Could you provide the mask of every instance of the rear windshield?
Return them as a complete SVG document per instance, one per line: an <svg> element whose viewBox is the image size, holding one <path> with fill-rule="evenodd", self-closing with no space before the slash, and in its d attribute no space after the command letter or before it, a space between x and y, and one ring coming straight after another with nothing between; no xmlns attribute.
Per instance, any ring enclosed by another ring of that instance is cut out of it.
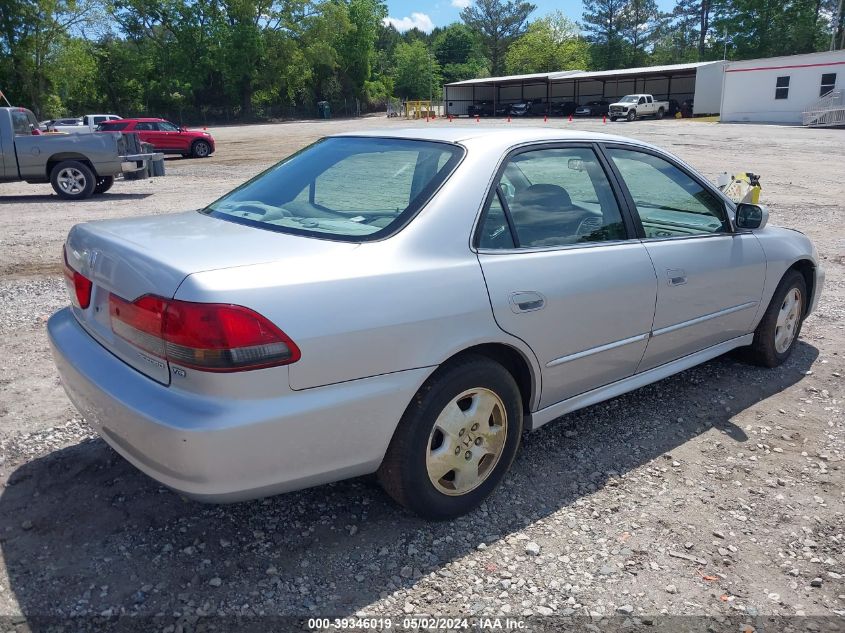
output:
<svg viewBox="0 0 845 633"><path fill-rule="evenodd" d="M413 217L451 173L463 155L463 149L453 144L415 140L366 137L333 137L322 140L287 158L205 208L201 212L223 219L277 231L350 241L363 241L383 238L397 231Z"/></svg>

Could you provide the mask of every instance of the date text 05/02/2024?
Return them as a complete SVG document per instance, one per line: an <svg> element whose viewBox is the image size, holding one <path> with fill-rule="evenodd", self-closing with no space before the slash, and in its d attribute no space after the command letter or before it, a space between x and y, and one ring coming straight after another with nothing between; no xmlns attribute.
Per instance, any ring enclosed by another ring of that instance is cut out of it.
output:
<svg viewBox="0 0 845 633"><path fill-rule="evenodd" d="M346 630L351 631L370 630L374 631L391 630L401 631L405 630L424 631L487 630L518 631L524 629L526 625L524 621L517 618L495 617L468 618L458 617L409 617L397 618L375 617L368 618L364 617L356 618L312 618L307 621L307 629L316 631L327 630Z"/></svg>

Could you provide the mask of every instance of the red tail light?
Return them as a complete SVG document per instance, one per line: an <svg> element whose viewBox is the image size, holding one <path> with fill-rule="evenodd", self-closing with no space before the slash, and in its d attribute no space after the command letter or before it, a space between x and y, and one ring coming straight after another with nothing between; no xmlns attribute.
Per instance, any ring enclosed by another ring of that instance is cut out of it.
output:
<svg viewBox="0 0 845 633"><path fill-rule="evenodd" d="M263 368L293 363L301 358L300 350L288 336L263 316L245 307L227 304L214 304L187 302L146 295L132 303L110 294L109 302L112 330L118 335L144 350L179 365L212 372L229 372Z"/></svg>
<svg viewBox="0 0 845 633"><path fill-rule="evenodd" d="M66 283L71 300L74 306L85 310L90 305L92 285L92 281L85 277L80 273L71 268L68 262L66 253L63 253L64 257L64 272Z"/></svg>

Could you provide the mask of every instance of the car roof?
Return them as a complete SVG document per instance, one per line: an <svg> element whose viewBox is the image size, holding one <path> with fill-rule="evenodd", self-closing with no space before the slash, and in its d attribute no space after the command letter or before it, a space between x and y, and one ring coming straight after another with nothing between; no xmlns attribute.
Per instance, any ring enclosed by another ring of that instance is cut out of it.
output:
<svg viewBox="0 0 845 633"><path fill-rule="evenodd" d="M581 130L566 130L544 127L516 127L510 128L500 127L466 126L442 127L436 123L426 127L414 128L396 128L378 129L361 132L351 132L331 135L337 137L351 136L356 137L373 137L437 141L463 144L467 143L487 145L490 149L510 147L524 143L566 141L609 142L622 142L648 147L654 146L638 140L620 136Z"/></svg>
<svg viewBox="0 0 845 633"><path fill-rule="evenodd" d="M166 121L165 119L159 118L125 118L110 121L109 122L159 122Z"/></svg>

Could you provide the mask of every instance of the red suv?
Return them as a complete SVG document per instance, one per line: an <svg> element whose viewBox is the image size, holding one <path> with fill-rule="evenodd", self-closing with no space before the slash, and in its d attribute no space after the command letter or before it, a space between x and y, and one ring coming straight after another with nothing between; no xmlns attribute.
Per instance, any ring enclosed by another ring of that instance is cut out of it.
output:
<svg viewBox="0 0 845 633"><path fill-rule="evenodd" d="M98 131L113 132L134 132L138 134L142 142L151 143L156 152L181 154L186 157L205 158L215 151L215 141L209 132L197 130L190 130L163 119L153 118L131 118L104 122L98 127Z"/></svg>

